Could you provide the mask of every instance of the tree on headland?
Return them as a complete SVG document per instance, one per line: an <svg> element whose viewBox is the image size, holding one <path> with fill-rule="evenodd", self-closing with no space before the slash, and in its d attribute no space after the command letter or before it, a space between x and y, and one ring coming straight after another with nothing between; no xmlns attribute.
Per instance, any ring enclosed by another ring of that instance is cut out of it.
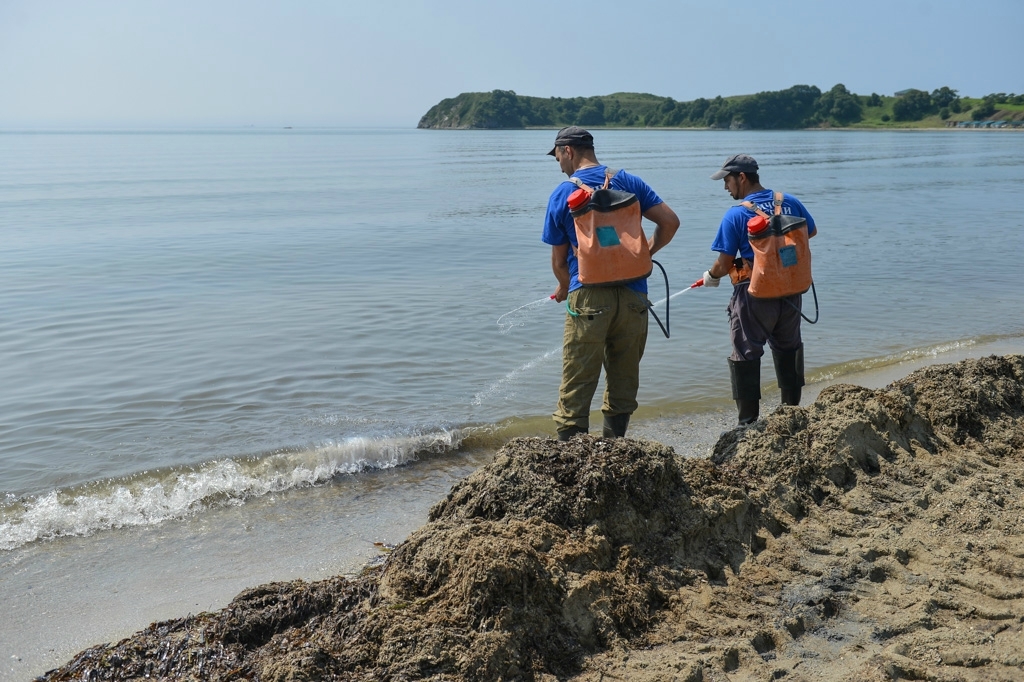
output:
<svg viewBox="0 0 1024 682"><path fill-rule="evenodd" d="M993 115L996 111L995 102L995 98L992 94L984 98L982 103L979 106L975 107L971 113L971 118L976 121L979 121L987 118Z"/></svg>
<svg viewBox="0 0 1024 682"><path fill-rule="evenodd" d="M733 113L728 102L720 96L716 96L716 98L710 102L708 107L704 114L703 121L707 127L716 128L729 128L733 119Z"/></svg>
<svg viewBox="0 0 1024 682"><path fill-rule="evenodd" d="M796 85L786 90L760 92L741 101L734 107L744 127L759 129L795 129L805 127L812 124L816 104L822 93L816 86Z"/></svg>
<svg viewBox="0 0 1024 682"><path fill-rule="evenodd" d="M576 118L579 125L586 126L599 126L605 124L605 106L603 101L599 98L591 98L580 108Z"/></svg>
<svg viewBox="0 0 1024 682"><path fill-rule="evenodd" d="M832 89L820 95L816 108L816 113L819 121L841 126L845 126L861 120L862 116L862 109L859 98L851 93L843 84L836 84Z"/></svg>
<svg viewBox="0 0 1024 682"><path fill-rule="evenodd" d="M929 93L919 90L911 89L898 98L893 106L893 115L896 121L917 121L929 114L935 113L937 109Z"/></svg>
<svg viewBox="0 0 1024 682"><path fill-rule="evenodd" d="M949 107L954 101L958 101L959 99L958 91L945 86L935 90L931 94L931 98L935 106L940 107Z"/></svg>
<svg viewBox="0 0 1024 682"><path fill-rule="evenodd" d="M478 117L486 124L481 127L494 128L512 128L523 127L523 120L519 108L518 97L514 91L493 90L490 99L482 102L477 111Z"/></svg>

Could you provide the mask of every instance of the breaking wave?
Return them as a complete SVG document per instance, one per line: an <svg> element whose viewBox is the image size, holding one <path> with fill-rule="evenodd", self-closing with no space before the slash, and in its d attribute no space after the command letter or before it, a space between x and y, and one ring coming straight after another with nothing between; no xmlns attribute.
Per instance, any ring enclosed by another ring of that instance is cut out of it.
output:
<svg viewBox="0 0 1024 682"><path fill-rule="evenodd" d="M302 450L276 452L261 456L216 460L199 465L148 472L48 493L0 502L0 550L10 550L35 541L67 536L85 536L101 530L158 524L168 520L185 518L211 506L241 504L248 499L292 489L326 483L336 476L371 469L386 469L408 463L428 454L441 454L459 449L465 436L462 429L455 429L410 436L373 438L355 437Z"/></svg>

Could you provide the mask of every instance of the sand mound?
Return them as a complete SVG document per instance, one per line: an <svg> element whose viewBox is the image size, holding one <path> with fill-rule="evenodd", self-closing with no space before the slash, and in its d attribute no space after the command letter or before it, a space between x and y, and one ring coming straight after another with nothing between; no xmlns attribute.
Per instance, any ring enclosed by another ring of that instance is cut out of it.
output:
<svg viewBox="0 0 1024 682"><path fill-rule="evenodd" d="M566 443L537 439L512 440L484 467L456 486L431 512L429 522L359 579L272 584L244 592L222 611L158 624L120 643L89 649L43 680L154 678L296 680L528 680L559 679L720 680L752 679L891 680L1024 680L1024 357L1012 356L927 368L878 392L847 385L830 387L807 409L784 407L752 427L729 432L720 439L711 460L682 460L660 444L585 437Z"/></svg>

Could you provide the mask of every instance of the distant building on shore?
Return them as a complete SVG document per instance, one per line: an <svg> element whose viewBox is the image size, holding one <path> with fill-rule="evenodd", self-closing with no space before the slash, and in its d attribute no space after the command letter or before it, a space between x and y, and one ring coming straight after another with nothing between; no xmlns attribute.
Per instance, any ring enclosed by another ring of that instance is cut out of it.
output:
<svg viewBox="0 0 1024 682"><path fill-rule="evenodd" d="M990 120L983 120L979 121L947 121L946 127L967 128L990 128L994 129L1011 128L1024 128L1024 121Z"/></svg>

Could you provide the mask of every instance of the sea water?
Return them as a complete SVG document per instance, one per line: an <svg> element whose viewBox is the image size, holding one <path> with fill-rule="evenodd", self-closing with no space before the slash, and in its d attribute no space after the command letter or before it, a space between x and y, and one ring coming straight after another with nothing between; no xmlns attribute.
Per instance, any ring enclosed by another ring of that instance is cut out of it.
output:
<svg viewBox="0 0 1024 682"><path fill-rule="evenodd" d="M395 542L423 521L426 507L512 435L552 435L565 307L545 300L555 288L548 247L539 242L547 196L564 177L548 155L552 131L286 130L0 132L0 555L0 633L0 675L28 676L81 647L122 635L127 612L136 624L224 605L224 595L258 582L350 572L375 554L374 542ZM676 240L656 255L670 278L672 338L653 327L643 362L636 433L653 423L689 424L729 407L727 286L679 295L714 262L709 243L731 198L709 175L733 152L757 157L765 187L796 194L814 216L820 233L811 241L820 323L804 326L808 380L839 380L853 372L989 343L1018 344L1024 336L1024 293L1012 273L1024 243L1019 197L1024 189L1024 134L1004 131L796 132L596 131L599 160L641 175L681 217ZM91 608L106 613L90 631L65 615ZM650 282L652 301L667 298L658 270ZM495 324L501 315L521 307L512 326Z"/></svg>

